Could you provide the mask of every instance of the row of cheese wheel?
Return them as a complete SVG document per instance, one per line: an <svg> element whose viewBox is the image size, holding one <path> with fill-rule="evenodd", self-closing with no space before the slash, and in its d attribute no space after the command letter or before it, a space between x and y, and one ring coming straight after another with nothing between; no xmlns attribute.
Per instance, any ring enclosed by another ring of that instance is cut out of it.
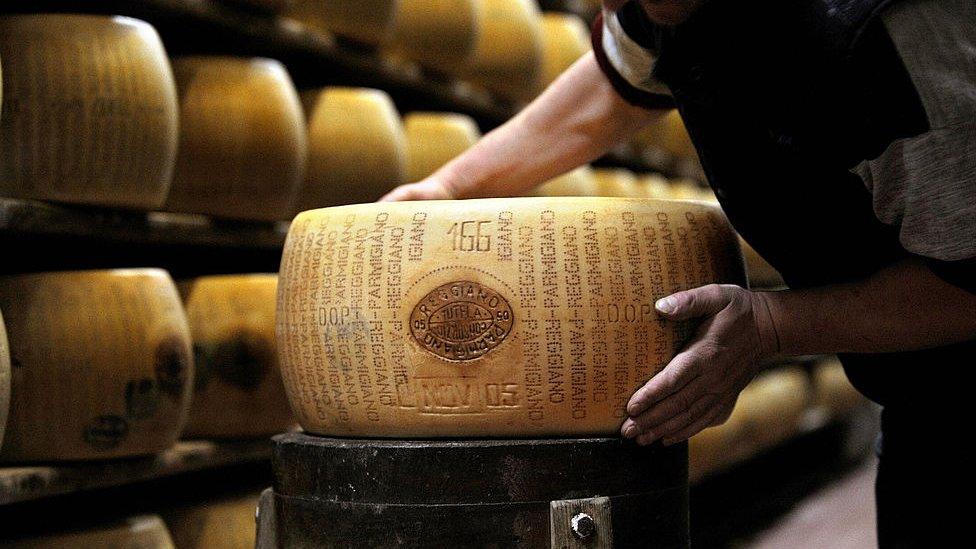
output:
<svg viewBox="0 0 976 549"><path fill-rule="evenodd" d="M791 439L802 432L807 422L839 421L851 414L864 400L848 380L839 361L834 356L814 365L810 373L798 366L783 367L762 374L742 391L731 415L724 424L704 430L692 438L689 445L689 475L694 480L698 480Z"/></svg>
<svg viewBox="0 0 976 549"><path fill-rule="evenodd" d="M7 338L0 329L0 435L0 460L25 462L108 458L152 454L169 448L180 436L226 438L266 436L292 428L294 420L283 389L274 341L276 275L211 276L176 285L165 271L154 269L61 272L0 277L0 305Z"/></svg>

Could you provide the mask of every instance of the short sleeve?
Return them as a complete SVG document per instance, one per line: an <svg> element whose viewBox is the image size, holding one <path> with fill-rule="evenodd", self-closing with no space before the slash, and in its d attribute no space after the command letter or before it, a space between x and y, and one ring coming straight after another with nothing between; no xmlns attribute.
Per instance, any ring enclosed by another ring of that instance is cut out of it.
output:
<svg viewBox="0 0 976 549"><path fill-rule="evenodd" d="M592 35L592 47L600 68L623 99L632 104L651 109L666 109L675 107L669 88L654 77L654 70L658 57L653 48L649 47L652 40L651 36L642 36L641 33L647 33L647 27L636 19L643 17L636 2L630 2L618 11L611 11L605 8L594 20Z"/></svg>

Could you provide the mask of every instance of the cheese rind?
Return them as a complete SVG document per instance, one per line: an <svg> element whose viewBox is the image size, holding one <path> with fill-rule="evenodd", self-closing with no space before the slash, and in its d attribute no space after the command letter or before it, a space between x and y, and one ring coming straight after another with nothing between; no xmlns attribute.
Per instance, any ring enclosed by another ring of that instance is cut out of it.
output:
<svg viewBox="0 0 976 549"><path fill-rule="evenodd" d="M349 39L369 45L381 45L388 42L392 38L399 0L297 0L293 5L285 10L286 15L300 21L314 30L330 32Z"/></svg>
<svg viewBox="0 0 976 549"><path fill-rule="evenodd" d="M51 534L36 538L15 540L13 546L24 549L55 549L72 548L91 549L98 548L153 549L174 549L174 543L166 526L160 517L152 515L132 517L113 525L95 527L90 529Z"/></svg>
<svg viewBox="0 0 976 549"><path fill-rule="evenodd" d="M181 549L242 548L255 548L256 534L256 515L259 496L246 496L214 501L209 501L204 504L177 508L165 513L165 518L176 546Z"/></svg>
<svg viewBox="0 0 976 549"><path fill-rule="evenodd" d="M529 100L535 96L541 88L542 60L542 41L541 14L534 0L483 0L475 49L464 75L492 91L509 99Z"/></svg>
<svg viewBox="0 0 976 549"><path fill-rule="evenodd" d="M166 205L168 211L206 214L219 217L265 221L283 220L291 217L304 174L307 152L305 121L298 95L284 66L272 59L210 56L192 56L173 59L173 68L179 92L181 112L180 145L172 184Z"/></svg>
<svg viewBox="0 0 976 549"><path fill-rule="evenodd" d="M407 146L406 179L412 182L419 181L425 178L476 143L481 135L477 125L472 118L463 114L414 112L405 116L403 120Z"/></svg>
<svg viewBox="0 0 976 549"><path fill-rule="evenodd" d="M337 205L374 201L405 181L406 141L402 122L389 95L382 91L362 88L327 88L302 93L302 98L308 119L308 167L298 203L298 211Z"/></svg>
<svg viewBox="0 0 976 549"><path fill-rule="evenodd" d="M541 76L543 88L550 84L576 61L590 50L590 32L585 22L577 15L565 13L543 13L542 18L542 50L543 54Z"/></svg>
<svg viewBox="0 0 976 549"><path fill-rule="evenodd" d="M181 285L185 307L193 341L195 361L195 387L188 421L183 434L184 438L240 438L270 435L288 430L295 422L284 391L278 366L274 321L276 302L277 275L269 274L204 276Z"/></svg>
<svg viewBox="0 0 976 549"><path fill-rule="evenodd" d="M396 54L414 60L427 67L448 74L456 74L474 52L477 38L478 24L481 8L477 0L398 0L391 48Z"/></svg>
<svg viewBox="0 0 976 549"><path fill-rule="evenodd" d="M593 169L588 165L584 165L542 184L532 191L531 196L542 197L569 197L574 196L579 197L598 196L597 183Z"/></svg>
<svg viewBox="0 0 976 549"><path fill-rule="evenodd" d="M186 419L190 401L193 373L189 328L174 283L165 271L154 269L46 273L0 277L0 307L4 312L13 367L10 413L0 461L46 461L100 459L144 455L163 451L175 443Z"/></svg>
<svg viewBox="0 0 976 549"><path fill-rule="evenodd" d="M866 400L849 381L842 365L836 357L832 357L814 366L813 377L814 401L819 408L826 413L828 418L835 420L841 419L849 414Z"/></svg>
<svg viewBox="0 0 976 549"><path fill-rule="evenodd" d="M0 196L151 210L162 205L170 183L176 151L177 135L177 107L175 87L169 63L158 35L149 24L131 18L52 14L0 16L0 56L3 60L3 112L0 118Z"/></svg>
<svg viewBox="0 0 976 549"><path fill-rule="evenodd" d="M2 312L0 310L0 447L2 447L9 409L10 402L11 367L9 349Z"/></svg>
<svg viewBox="0 0 976 549"><path fill-rule="evenodd" d="M304 212L296 218L287 237L279 280L277 335L284 384L300 424L311 434L396 437L614 434L626 415L624 407L634 390L664 366L691 334L692 323L663 321L654 311L653 301L672 292L713 282L741 283L744 275L735 236L719 209L702 203L600 198L522 198L364 204Z"/></svg>

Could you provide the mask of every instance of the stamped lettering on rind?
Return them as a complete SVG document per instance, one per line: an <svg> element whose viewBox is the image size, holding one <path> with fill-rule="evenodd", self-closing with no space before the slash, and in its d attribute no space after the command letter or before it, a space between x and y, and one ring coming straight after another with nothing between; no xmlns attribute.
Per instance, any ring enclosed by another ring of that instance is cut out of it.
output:
<svg viewBox="0 0 976 549"><path fill-rule="evenodd" d="M471 361L484 356L498 346L511 333L514 317L511 306L501 294L479 283L461 280L441 285L430 292L414 307L410 319L410 327L413 338L426 350L444 359L455 361Z"/></svg>

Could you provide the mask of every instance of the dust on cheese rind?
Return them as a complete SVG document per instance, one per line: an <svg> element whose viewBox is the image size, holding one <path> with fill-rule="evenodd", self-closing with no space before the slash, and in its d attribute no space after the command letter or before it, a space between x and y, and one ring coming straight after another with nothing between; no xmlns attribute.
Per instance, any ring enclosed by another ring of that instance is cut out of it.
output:
<svg viewBox="0 0 976 549"><path fill-rule="evenodd" d="M123 17L46 14L0 16L0 57L3 61L3 111L0 117L0 196L155 210L163 204L171 180L177 145L177 98L171 69L160 39L152 27L141 21Z"/></svg>
<svg viewBox="0 0 976 549"><path fill-rule="evenodd" d="M3 461L41 461L99 459L152 454L169 448L176 441L186 419L193 377L190 334L176 288L167 272L157 269L41 273L0 277L0 307L4 312L13 367L10 414L0 457Z"/></svg>
<svg viewBox="0 0 976 549"><path fill-rule="evenodd" d="M221 275L200 277L184 285L184 303L193 341L196 371L192 406L183 437L240 438L276 434L287 430L295 424L283 387L277 361L274 324L276 301L277 274L250 274L246 275Z"/></svg>
<svg viewBox="0 0 976 549"><path fill-rule="evenodd" d="M418 436L614 434L625 417L625 405L635 389L660 370L686 341L695 326L663 320L653 309L654 300L674 292L714 282L742 283L743 273L737 242L724 216L713 206L692 202L588 198L521 198L367 204L302 212L292 224L283 255L279 281L277 335L283 378L300 424L309 432L328 435Z"/></svg>
<svg viewBox="0 0 976 549"><path fill-rule="evenodd" d="M465 115L453 113L416 112L405 115L403 122L407 146L406 179L411 182L418 181L432 174L438 169L476 143L480 137L480 131L473 119Z"/></svg>

